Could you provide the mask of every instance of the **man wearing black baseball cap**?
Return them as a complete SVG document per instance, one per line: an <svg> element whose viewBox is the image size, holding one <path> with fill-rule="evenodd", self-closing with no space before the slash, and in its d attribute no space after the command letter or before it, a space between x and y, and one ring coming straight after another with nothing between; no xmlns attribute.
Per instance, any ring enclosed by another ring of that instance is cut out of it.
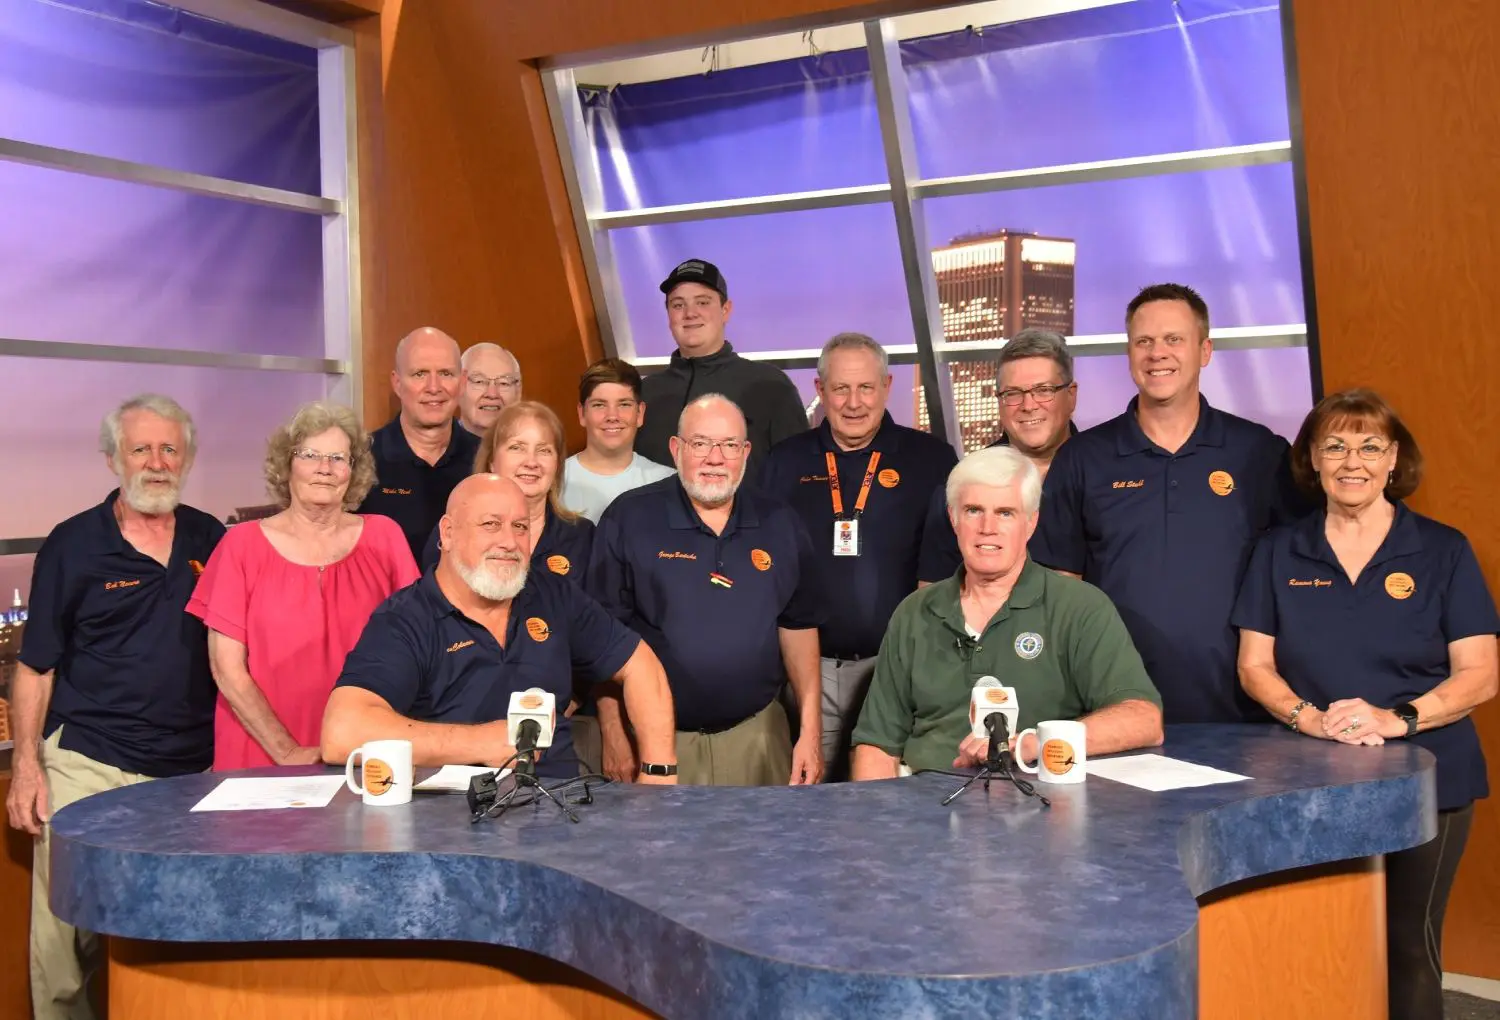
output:
<svg viewBox="0 0 1500 1020"><path fill-rule="evenodd" d="M747 420L750 458L745 471L745 481L757 483L762 462L775 442L807 429L806 414L796 387L781 369L739 357L725 339L724 330L732 311L724 276L716 265L700 259L690 259L677 265L659 287L666 299L669 327L678 346L668 367L643 379L642 398L646 406L645 422L636 435L635 451L664 465L673 463L668 445L682 411L693 398L712 393L723 394L742 409Z"/></svg>

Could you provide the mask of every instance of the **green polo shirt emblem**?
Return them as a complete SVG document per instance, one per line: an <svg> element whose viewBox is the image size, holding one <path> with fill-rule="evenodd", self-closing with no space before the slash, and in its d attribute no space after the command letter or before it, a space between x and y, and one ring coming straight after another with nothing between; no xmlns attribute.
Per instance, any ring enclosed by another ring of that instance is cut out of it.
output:
<svg viewBox="0 0 1500 1020"><path fill-rule="evenodd" d="M1039 633L1028 631L1017 636L1014 643L1014 648L1017 655L1026 660L1035 659L1041 652L1045 644Z"/></svg>

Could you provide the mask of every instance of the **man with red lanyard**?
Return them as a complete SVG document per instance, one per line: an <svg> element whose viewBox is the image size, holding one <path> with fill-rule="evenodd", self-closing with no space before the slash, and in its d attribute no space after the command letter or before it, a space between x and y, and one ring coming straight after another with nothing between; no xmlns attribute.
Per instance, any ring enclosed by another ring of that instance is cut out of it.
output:
<svg viewBox="0 0 1500 1020"><path fill-rule="evenodd" d="M814 540L815 569L830 600L825 624L820 629L823 749L827 780L847 779L850 738L875 666L875 657L894 609L917 585L918 556L928 503L957 461L955 450L929 434L896 424L886 410L891 382L886 351L864 334L843 333L831 338L820 353L816 388L826 415L820 427L777 443L767 461L761 487L791 504Z"/></svg>

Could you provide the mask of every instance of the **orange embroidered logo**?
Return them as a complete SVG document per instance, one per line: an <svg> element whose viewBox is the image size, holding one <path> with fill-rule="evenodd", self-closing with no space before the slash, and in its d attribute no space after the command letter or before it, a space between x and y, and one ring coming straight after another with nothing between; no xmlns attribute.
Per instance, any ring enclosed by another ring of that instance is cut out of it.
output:
<svg viewBox="0 0 1500 1020"><path fill-rule="evenodd" d="M1226 496L1234 491L1235 485L1233 477L1227 472L1221 470L1212 472L1208 478L1208 486L1216 495Z"/></svg>
<svg viewBox="0 0 1500 1020"><path fill-rule="evenodd" d="M1391 597L1398 600L1404 600L1412 596L1415 590L1415 581L1410 575L1403 572L1393 572L1385 578L1384 585L1386 593Z"/></svg>
<svg viewBox="0 0 1500 1020"><path fill-rule="evenodd" d="M658 552L658 559L697 560L697 554L678 551L667 551L663 550Z"/></svg>
<svg viewBox="0 0 1500 1020"><path fill-rule="evenodd" d="M105 590L114 590L128 588L140 585L141 581L137 579L125 580L110 581L105 583Z"/></svg>
<svg viewBox="0 0 1500 1020"><path fill-rule="evenodd" d="M1318 588L1331 586L1333 583L1332 579L1313 578L1304 580L1300 579L1289 579L1287 583L1291 587L1307 587Z"/></svg>
<svg viewBox="0 0 1500 1020"><path fill-rule="evenodd" d="M381 487L381 494L408 496L412 494L412 490L408 488L401 488Z"/></svg>
<svg viewBox="0 0 1500 1020"><path fill-rule="evenodd" d="M449 653L453 653L474 645L476 643L472 640L466 640L455 642L445 650Z"/></svg>
<svg viewBox="0 0 1500 1020"><path fill-rule="evenodd" d="M526 620L526 628L529 635L538 643L545 642L550 635L550 628L545 621L537 617L531 617Z"/></svg>
<svg viewBox="0 0 1500 1020"><path fill-rule="evenodd" d="M205 569L203 563L195 559L191 559L188 561L190 567L196 576L201 575Z"/></svg>
<svg viewBox="0 0 1500 1020"><path fill-rule="evenodd" d="M896 470L888 468L880 471L876 477L880 485L888 489L896 487L900 481L900 475Z"/></svg>
<svg viewBox="0 0 1500 1020"><path fill-rule="evenodd" d="M570 562L565 556L559 555L554 555L547 558L546 565L550 571L561 576L565 576L570 572L571 566Z"/></svg>
<svg viewBox="0 0 1500 1020"><path fill-rule="evenodd" d="M1119 489L1142 488L1144 485L1144 479L1136 480L1117 480L1112 483L1112 489Z"/></svg>
<svg viewBox="0 0 1500 1020"><path fill-rule="evenodd" d="M755 568L761 571L766 571L770 569L772 565L772 558L766 551L756 548L751 551L750 555L751 561Z"/></svg>

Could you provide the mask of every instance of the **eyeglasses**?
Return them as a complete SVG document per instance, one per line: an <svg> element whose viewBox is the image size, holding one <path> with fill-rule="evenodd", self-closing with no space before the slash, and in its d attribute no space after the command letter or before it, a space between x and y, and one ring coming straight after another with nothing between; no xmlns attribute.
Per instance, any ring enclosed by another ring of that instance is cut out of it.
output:
<svg viewBox="0 0 1500 1020"><path fill-rule="evenodd" d="M1318 449L1318 454L1322 459L1330 461L1342 461L1346 459L1350 448L1341 442L1334 441L1325 444ZM1390 450L1390 445L1383 445L1373 442L1368 442L1354 449L1360 459L1369 462L1377 461Z"/></svg>
<svg viewBox="0 0 1500 1020"><path fill-rule="evenodd" d="M999 391L997 395L1002 403L1008 406L1017 406L1023 403L1025 397L1030 394L1037 403L1042 404L1050 403L1058 393L1069 388L1073 384L1053 384L1047 383L1025 389L1015 388L1010 388Z"/></svg>
<svg viewBox="0 0 1500 1020"><path fill-rule="evenodd" d="M349 455L341 452L323 453L309 449L304 448L293 451L293 458L311 465L316 465L326 460L332 470L341 470L349 467L351 462Z"/></svg>
<svg viewBox="0 0 1500 1020"><path fill-rule="evenodd" d="M510 375L490 378L481 375L469 374L467 378L469 387L480 392L487 390L492 386L504 391L513 391L519 388L522 379L517 375Z"/></svg>
<svg viewBox="0 0 1500 1020"><path fill-rule="evenodd" d="M749 444L745 441L732 439L728 440L712 440L701 437L690 438L678 436L696 458L704 458L709 456L714 447L718 447L727 460L737 460L743 457Z"/></svg>

